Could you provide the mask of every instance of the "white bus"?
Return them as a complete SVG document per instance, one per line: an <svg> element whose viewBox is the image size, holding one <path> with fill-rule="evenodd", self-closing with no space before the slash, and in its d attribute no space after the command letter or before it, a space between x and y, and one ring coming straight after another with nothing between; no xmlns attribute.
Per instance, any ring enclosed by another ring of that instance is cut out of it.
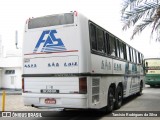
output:
<svg viewBox="0 0 160 120"><path fill-rule="evenodd" d="M143 62L143 55L138 51L115 36L106 30L85 17L81 14L77 12L72 12L68 13L58 14L30 19L26 22L24 36L23 55L23 78L22 83L24 103L26 106L54 108L65 108L92 109L102 109L106 111L111 111L120 108L122 103L123 98L127 97L136 93L141 94L144 86Z"/></svg>

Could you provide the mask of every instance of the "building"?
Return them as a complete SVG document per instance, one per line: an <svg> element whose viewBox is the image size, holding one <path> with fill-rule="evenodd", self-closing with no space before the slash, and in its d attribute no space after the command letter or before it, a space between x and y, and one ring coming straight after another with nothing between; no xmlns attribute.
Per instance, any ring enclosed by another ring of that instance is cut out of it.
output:
<svg viewBox="0 0 160 120"><path fill-rule="evenodd" d="M22 79L21 75L22 77L22 50L15 47L15 49L7 50L5 50L5 46L2 43L1 37L0 39L0 88L3 89L20 89L22 88L21 83Z"/></svg>

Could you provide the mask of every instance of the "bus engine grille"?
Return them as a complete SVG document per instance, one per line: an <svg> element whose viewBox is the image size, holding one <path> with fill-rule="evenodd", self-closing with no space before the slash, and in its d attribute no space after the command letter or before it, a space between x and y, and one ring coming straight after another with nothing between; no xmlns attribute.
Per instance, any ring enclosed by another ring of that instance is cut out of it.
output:
<svg viewBox="0 0 160 120"><path fill-rule="evenodd" d="M98 78L93 78L92 81L92 103L96 103L99 102L99 98L100 88L99 89L100 83L100 79Z"/></svg>

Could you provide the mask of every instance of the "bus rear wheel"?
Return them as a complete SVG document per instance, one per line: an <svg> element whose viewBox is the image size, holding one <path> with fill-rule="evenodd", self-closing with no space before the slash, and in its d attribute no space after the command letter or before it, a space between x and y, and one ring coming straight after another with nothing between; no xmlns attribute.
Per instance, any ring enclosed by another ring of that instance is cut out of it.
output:
<svg viewBox="0 0 160 120"><path fill-rule="evenodd" d="M121 107L123 98L123 91L122 86L118 85L117 89L116 90L116 97L115 106L114 104L115 109L119 109Z"/></svg>
<svg viewBox="0 0 160 120"><path fill-rule="evenodd" d="M114 94L115 96L114 91L115 90L111 87L110 86L108 93L108 103L106 109L108 113L113 111L114 107L114 103L115 99Z"/></svg>

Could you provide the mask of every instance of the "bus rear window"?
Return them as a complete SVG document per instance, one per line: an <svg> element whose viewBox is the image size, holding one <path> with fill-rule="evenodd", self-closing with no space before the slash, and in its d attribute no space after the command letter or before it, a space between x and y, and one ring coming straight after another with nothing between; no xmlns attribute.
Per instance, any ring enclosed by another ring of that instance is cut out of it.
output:
<svg viewBox="0 0 160 120"><path fill-rule="evenodd" d="M53 26L60 25L69 24L73 24L74 22L74 13L66 13L64 14L60 14L48 16L36 18L31 19L28 24L28 29L31 29L44 27Z"/></svg>

